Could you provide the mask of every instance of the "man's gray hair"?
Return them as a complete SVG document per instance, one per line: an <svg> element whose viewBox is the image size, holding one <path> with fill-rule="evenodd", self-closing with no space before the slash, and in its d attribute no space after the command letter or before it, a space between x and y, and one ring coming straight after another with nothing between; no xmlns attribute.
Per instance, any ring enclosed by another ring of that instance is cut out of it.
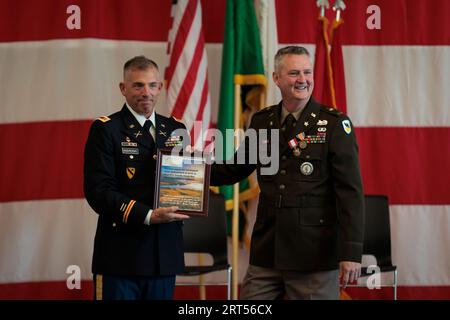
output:
<svg viewBox="0 0 450 320"><path fill-rule="evenodd" d="M287 47L280 48L277 52L274 59L274 68L276 72L284 56L289 54L300 55L305 55L309 57L310 57L310 53L309 52L306 48L299 46L285 46Z"/></svg>
<svg viewBox="0 0 450 320"><path fill-rule="evenodd" d="M149 68L153 68L157 70L159 70L157 64L152 60L142 55L138 56L136 56L127 61L124 65L124 70L123 68L124 74L128 70L136 69L141 70L146 70Z"/></svg>

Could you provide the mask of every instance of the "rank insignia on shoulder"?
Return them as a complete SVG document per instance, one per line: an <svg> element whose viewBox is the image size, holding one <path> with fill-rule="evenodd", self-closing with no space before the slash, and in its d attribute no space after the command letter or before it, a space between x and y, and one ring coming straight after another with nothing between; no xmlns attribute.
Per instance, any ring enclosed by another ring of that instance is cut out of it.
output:
<svg viewBox="0 0 450 320"><path fill-rule="evenodd" d="M172 117L173 119L178 122L183 123L183 121L182 120L177 118L173 116Z"/></svg>
<svg viewBox="0 0 450 320"><path fill-rule="evenodd" d="M342 123L342 125L346 134L350 134L352 130L351 127L350 121L348 120L343 120Z"/></svg>
<svg viewBox="0 0 450 320"><path fill-rule="evenodd" d="M103 123L107 122L111 120L110 118L106 116L103 116L98 118L95 120L99 120L103 122Z"/></svg>

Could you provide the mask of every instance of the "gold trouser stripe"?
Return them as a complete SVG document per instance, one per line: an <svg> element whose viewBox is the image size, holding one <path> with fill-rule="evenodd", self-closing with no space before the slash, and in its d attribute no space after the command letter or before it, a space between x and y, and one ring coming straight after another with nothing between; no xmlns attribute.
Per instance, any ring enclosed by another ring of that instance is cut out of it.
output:
<svg viewBox="0 0 450 320"><path fill-rule="evenodd" d="M127 223L128 217L130 212L136 201L132 200L131 200L128 205L126 210L124 214L123 221L125 223Z"/></svg>
<svg viewBox="0 0 450 320"><path fill-rule="evenodd" d="M96 281L96 300L103 300L102 297L102 292L103 286L102 275L98 274L95 275Z"/></svg>

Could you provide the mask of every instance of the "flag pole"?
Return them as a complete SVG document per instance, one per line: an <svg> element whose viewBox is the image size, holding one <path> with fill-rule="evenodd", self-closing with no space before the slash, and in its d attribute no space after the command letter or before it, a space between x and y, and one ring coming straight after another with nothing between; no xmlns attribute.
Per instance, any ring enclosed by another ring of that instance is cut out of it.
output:
<svg viewBox="0 0 450 320"><path fill-rule="evenodd" d="M238 263L239 263L238 258L239 232L239 183L233 184L233 205L232 228L232 299L237 301L238 297L238 284L239 280ZM240 98L241 94L241 86L236 83L234 93L234 141L236 151L239 147L240 138L239 137L240 120L241 100Z"/></svg>

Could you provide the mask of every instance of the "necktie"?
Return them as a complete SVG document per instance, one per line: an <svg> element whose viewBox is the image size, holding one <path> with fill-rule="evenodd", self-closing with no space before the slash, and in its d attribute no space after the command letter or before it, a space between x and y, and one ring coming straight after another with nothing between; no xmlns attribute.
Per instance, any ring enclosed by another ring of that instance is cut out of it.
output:
<svg viewBox="0 0 450 320"><path fill-rule="evenodd" d="M294 129L296 121L295 117L290 113L286 118L284 122L284 135L286 139L289 139L291 137L293 129Z"/></svg>
<svg viewBox="0 0 450 320"><path fill-rule="evenodd" d="M154 143L154 140L152 135L150 131L150 130L153 125L151 121L152 120L146 120L143 127L144 132L148 133L151 139L152 143Z"/></svg>

